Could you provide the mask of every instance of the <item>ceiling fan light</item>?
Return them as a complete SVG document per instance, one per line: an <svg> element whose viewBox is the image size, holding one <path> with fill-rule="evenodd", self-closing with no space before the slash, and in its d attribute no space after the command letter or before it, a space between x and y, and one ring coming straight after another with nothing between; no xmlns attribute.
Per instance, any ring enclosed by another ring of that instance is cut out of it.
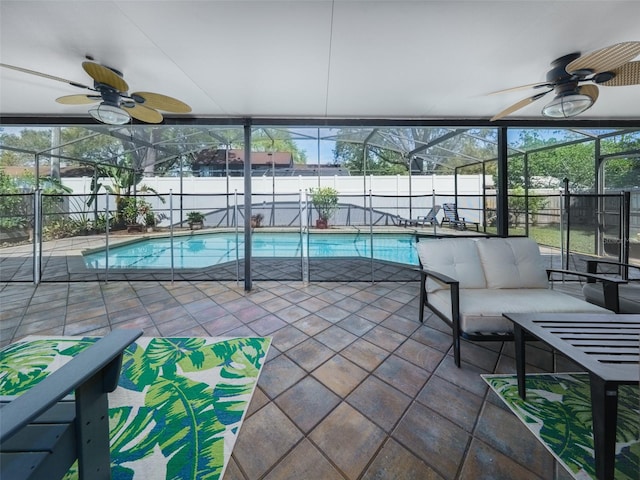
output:
<svg viewBox="0 0 640 480"><path fill-rule="evenodd" d="M544 116L554 118L567 118L575 116L585 111L593 105L594 101L589 95L577 94L560 95L556 96L552 101L543 108L542 113Z"/></svg>
<svg viewBox="0 0 640 480"><path fill-rule="evenodd" d="M122 125L130 122L131 118L129 113L117 106L116 106L104 102L89 109L89 114L99 122L112 125Z"/></svg>

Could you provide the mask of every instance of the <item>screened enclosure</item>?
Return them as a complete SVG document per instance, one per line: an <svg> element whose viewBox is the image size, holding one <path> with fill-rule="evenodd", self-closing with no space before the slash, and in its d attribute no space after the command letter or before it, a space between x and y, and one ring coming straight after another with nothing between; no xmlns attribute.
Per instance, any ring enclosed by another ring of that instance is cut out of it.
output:
<svg viewBox="0 0 640 480"><path fill-rule="evenodd" d="M554 261L575 267L585 255L640 261L640 129L459 127L429 126L345 126L341 127L218 125L64 125L2 126L0 219L2 226L0 281L115 281L119 279L234 280L250 288L252 280L361 281L414 279L415 259L402 256L419 235L528 235L557 254ZM319 222L319 193L331 194L332 208L326 229ZM442 205L453 205L464 226L446 221ZM435 210L436 222L419 221ZM131 263L117 263L123 255ZM200 214L203 223L191 221Z"/></svg>

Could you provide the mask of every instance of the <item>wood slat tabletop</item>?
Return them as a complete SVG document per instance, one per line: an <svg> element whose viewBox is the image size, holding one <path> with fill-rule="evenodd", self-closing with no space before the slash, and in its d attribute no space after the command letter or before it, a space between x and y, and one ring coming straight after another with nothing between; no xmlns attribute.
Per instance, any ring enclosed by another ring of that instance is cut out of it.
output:
<svg viewBox="0 0 640 480"><path fill-rule="evenodd" d="M536 314L518 314L504 313L505 317L520 325L524 329L559 351L589 371L594 373L604 380L626 383L640 380L640 314Z"/></svg>

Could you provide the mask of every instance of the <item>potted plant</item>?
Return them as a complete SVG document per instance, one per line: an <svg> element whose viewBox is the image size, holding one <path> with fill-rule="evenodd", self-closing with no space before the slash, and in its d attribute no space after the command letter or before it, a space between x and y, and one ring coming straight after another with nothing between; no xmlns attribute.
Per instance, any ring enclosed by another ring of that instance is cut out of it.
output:
<svg viewBox="0 0 640 480"><path fill-rule="evenodd" d="M261 223L263 219L264 218L262 214L258 213L251 216L251 228L257 228L261 227Z"/></svg>
<svg viewBox="0 0 640 480"><path fill-rule="evenodd" d="M138 208L136 200L134 197L125 197L120 200L121 211L123 222L127 229L127 232L131 232L142 231L141 225L138 222Z"/></svg>
<svg viewBox="0 0 640 480"><path fill-rule="evenodd" d="M145 215L144 218L144 222L147 228L147 232L152 232L153 228L156 224L156 219L154 214L152 211L148 211Z"/></svg>
<svg viewBox="0 0 640 480"><path fill-rule="evenodd" d="M204 213L197 211L193 211L188 213L187 218L188 223L191 230L197 229L201 229L204 224Z"/></svg>
<svg viewBox="0 0 640 480"><path fill-rule="evenodd" d="M120 203L122 216L128 232L143 232L143 223L145 220L148 213L151 213L151 204L145 200L134 197L123 197Z"/></svg>
<svg viewBox="0 0 640 480"><path fill-rule="evenodd" d="M310 189L312 203L317 211L319 217L316 221L316 228L327 228L329 220L339 207L338 206L338 191L331 187L319 187Z"/></svg>

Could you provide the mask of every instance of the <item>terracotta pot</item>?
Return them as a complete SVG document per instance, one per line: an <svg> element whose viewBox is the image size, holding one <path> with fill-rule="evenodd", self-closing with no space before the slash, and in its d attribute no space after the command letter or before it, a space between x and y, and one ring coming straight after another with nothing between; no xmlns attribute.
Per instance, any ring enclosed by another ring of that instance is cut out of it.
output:
<svg viewBox="0 0 640 480"><path fill-rule="evenodd" d="M328 228L328 221L325 219L320 219L320 218L316 220L316 228L320 229L324 229Z"/></svg>

